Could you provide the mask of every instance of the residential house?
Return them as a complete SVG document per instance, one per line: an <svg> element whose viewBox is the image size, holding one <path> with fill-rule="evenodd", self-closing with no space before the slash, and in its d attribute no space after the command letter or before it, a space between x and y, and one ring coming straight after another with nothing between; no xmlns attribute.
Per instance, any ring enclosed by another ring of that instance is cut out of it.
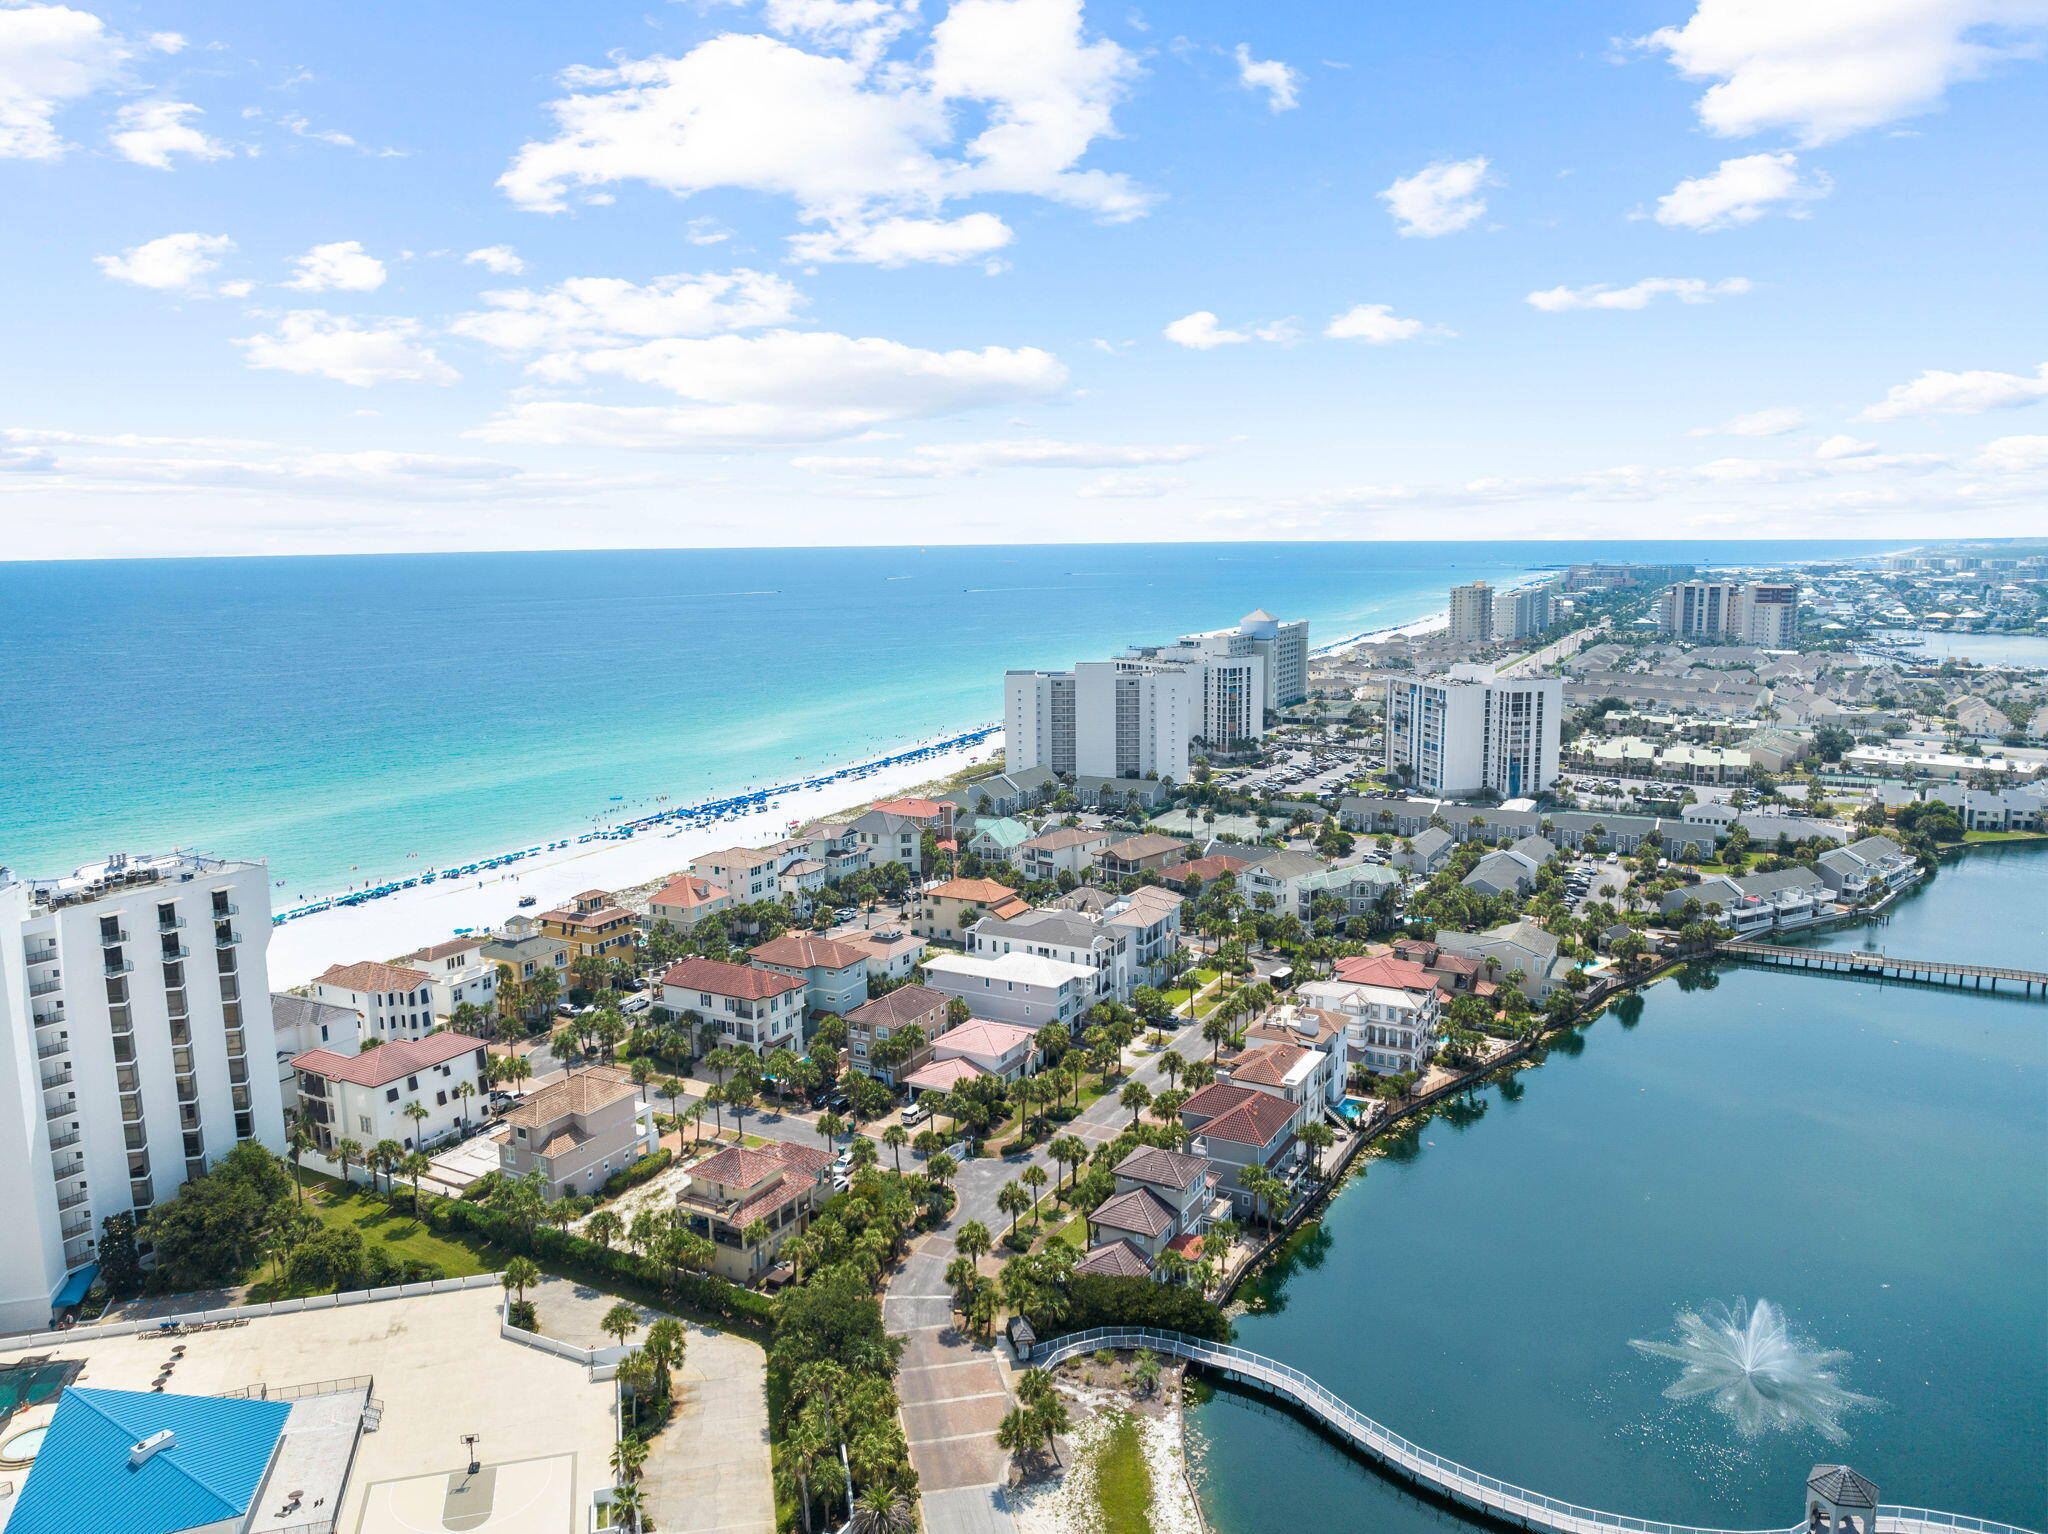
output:
<svg viewBox="0 0 2048 1534"><path fill-rule="evenodd" d="M848 1051L852 1067L894 1085L900 1071L909 1068L909 1061L894 1069L873 1063L872 1049L906 1027L918 1027L928 1045L948 1029L947 1013L950 997L922 984L903 984L842 1014L848 1029ZM928 1057L929 1050L920 1050L913 1058Z"/></svg>
<svg viewBox="0 0 2048 1534"><path fill-rule="evenodd" d="M996 956L940 954L924 961L925 983L943 993L965 999L975 1015L1037 1029L1055 1021L1072 1026L1094 1003L1098 974L1092 967L1013 950Z"/></svg>
<svg viewBox="0 0 2048 1534"><path fill-rule="evenodd" d="M1179 839L1154 833L1142 833L1110 844L1100 849L1095 858L1096 869L1106 878L1132 877L1146 873L1157 873L1184 860L1189 851L1190 844Z"/></svg>
<svg viewBox="0 0 2048 1534"><path fill-rule="evenodd" d="M2048 783L2036 782L2022 787L1996 790L1973 789L1947 785L1927 788L1925 796L1926 801L1946 804L1954 811L1966 831L2005 831L2038 830L2048 827Z"/></svg>
<svg viewBox="0 0 2048 1534"><path fill-rule="evenodd" d="M934 884L917 895L910 911L912 932L926 939L964 946L967 928L986 916L1005 918L1023 915L1030 907L1009 887L992 880L953 878Z"/></svg>
<svg viewBox="0 0 2048 1534"><path fill-rule="evenodd" d="M1012 816L1037 805L1057 792L1061 786L1058 776L1048 767L1041 766L988 776L934 796L955 805L956 812L978 815Z"/></svg>
<svg viewBox="0 0 2048 1534"><path fill-rule="evenodd" d="M1538 873L1557 856L1555 847L1543 836L1529 836L1507 849L1494 851L1483 856L1460 883L1488 895L1527 895L1534 886Z"/></svg>
<svg viewBox="0 0 2048 1534"><path fill-rule="evenodd" d="M728 1147L693 1167L676 1201L676 1212L690 1229L713 1242L712 1272L741 1285L758 1283L770 1274L786 1241L805 1230L831 1194L831 1157L826 1151L780 1141L763 1147Z"/></svg>
<svg viewBox="0 0 2048 1534"><path fill-rule="evenodd" d="M1833 891L1822 874L1802 865L1774 872L1733 876L1713 873L1695 883L1666 892L1661 907L1666 914L1680 912L1690 900L1698 900L1718 922L1731 928L1739 938L1770 930L1806 925L1837 914Z"/></svg>
<svg viewBox="0 0 2048 1534"><path fill-rule="evenodd" d="M1437 947L1445 953L1477 960L1501 978L1519 970L1524 977L1519 988L1530 999L1541 1003L1562 980L1572 965L1560 956L1556 937L1531 920L1517 919L1478 934L1439 930L1435 939Z"/></svg>
<svg viewBox="0 0 2048 1534"><path fill-rule="evenodd" d="M696 874L678 874L670 879L649 901L650 922L667 924L680 932L687 932L707 916L730 908L734 902L731 892L724 887Z"/></svg>
<svg viewBox="0 0 2048 1534"><path fill-rule="evenodd" d="M1224 877L1235 877L1251 866L1250 859L1226 853L1211 853L1163 869L1159 876L1162 883L1181 890L1193 882L1205 887Z"/></svg>
<svg viewBox="0 0 2048 1534"><path fill-rule="evenodd" d="M691 1012L718 1030L720 1046L740 1046L764 1055L782 1047L800 1051L808 985L803 979L778 971L697 957L681 961L666 971L661 984L661 1006L673 1016Z"/></svg>
<svg viewBox="0 0 2048 1534"><path fill-rule="evenodd" d="M542 969L554 970L563 979L571 958L571 945L557 937L544 933L531 917L513 916L482 944L482 958L510 972L512 978L523 982L531 980Z"/></svg>
<svg viewBox="0 0 2048 1534"><path fill-rule="evenodd" d="M889 863L898 863L919 876L925 872L921 840L926 830L933 829L933 823L925 817L894 813L879 808L868 810L848 823L847 830L865 854L869 866L878 868Z"/></svg>
<svg viewBox="0 0 2048 1534"><path fill-rule="evenodd" d="M1013 953L1031 954L1094 970L1094 983L1088 997L1088 1005L1101 1001L1128 1002L1137 980L1130 930L1080 912L1045 909L1030 909L1008 918L984 917L967 930L965 948L969 955L992 957Z"/></svg>
<svg viewBox="0 0 2048 1534"><path fill-rule="evenodd" d="M1373 863L1360 863L1330 868L1301 880L1297 886L1297 894L1302 904L1298 914L1305 922L1323 911L1349 919L1370 916L1387 905L1399 891L1402 877L1390 867ZM1324 901L1335 901L1335 906L1325 905Z"/></svg>
<svg viewBox="0 0 2048 1534"><path fill-rule="evenodd" d="M432 975L425 969L365 961L353 964L332 966L311 983L312 1000L351 1010L358 1016L360 1037L382 1041L421 1037L436 1027Z"/></svg>
<svg viewBox="0 0 2048 1534"><path fill-rule="evenodd" d="M1393 854L1393 861L1400 867L1425 878L1441 870L1448 862L1457 840L1447 829L1427 826Z"/></svg>
<svg viewBox="0 0 2048 1534"><path fill-rule="evenodd" d="M775 900L779 897L781 871L786 860L783 853L774 847L730 848L701 855L690 862L690 873L698 879L725 890L735 903L747 904Z"/></svg>
<svg viewBox="0 0 2048 1534"><path fill-rule="evenodd" d="M531 1092L502 1116L505 1132L497 1136L501 1171L513 1178L539 1170L549 1199L596 1193L613 1174L654 1151L659 1141L651 1110L637 1084L622 1072L602 1066L571 1071L565 1078Z"/></svg>
<svg viewBox="0 0 2048 1534"><path fill-rule="evenodd" d="M1251 1166L1259 1166L1284 1176L1291 1169L1298 1153L1295 1106L1282 1097L1251 1087L1219 1081L1198 1089L1180 1108L1181 1126L1191 1133L1190 1151L1209 1160L1219 1175L1219 1187L1242 1217L1251 1214L1254 1200L1243 1188L1241 1177Z"/></svg>
<svg viewBox="0 0 2048 1534"><path fill-rule="evenodd" d="M879 812L917 821L923 829L942 839L953 835L956 806L950 800L919 797L907 797L874 802L870 807L870 812Z"/></svg>
<svg viewBox="0 0 2048 1534"><path fill-rule="evenodd" d="M1056 880L1062 872L1079 879L1092 867L1098 854L1115 840L1109 832L1081 827L1059 827L1031 838L1018 846L1016 862L1024 879L1037 882Z"/></svg>
<svg viewBox="0 0 2048 1534"><path fill-rule="evenodd" d="M985 862L996 862L1014 865L1019 859L1020 849L1033 835L1029 826L1019 820L999 817L978 820L963 842L963 851Z"/></svg>
<svg viewBox="0 0 2048 1534"><path fill-rule="evenodd" d="M352 1139L366 1149L392 1139L407 1150L428 1147L474 1123L488 1089L485 1046L473 1037L446 1031L417 1039L398 1039L350 1056L319 1048L294 1057L300 1117L311 1129L319 1155L334 1161L340 1141ZM348 1170L352 1178L366 1171L358 1163ZM424 1112L417 1117L410 1111L416 1105Z"/></svg>
<svg viewBox="0 0 2048 1534"><path fill-rule="evenodd" d="M343 1056L357 1054L362 1040L362 1014L354 1007L320 1001L286 992L272 992L270 999L277 1066L283 1089L279 1097L283 1104L293 1103L296 1091L293 1058L315 1049L326 1049Z"/></svg>
<svg viewBox="0 0 2048 1534"><path fill-rule="evenodd" d="M975 1018L943 1032L933 1041L930 1071L944 1066L949 1062L964 1062L980 1074L993 1075L1010 1082L1034 1073L1038 1062L1034 1027ZM918 1072L905 1076L905 1084L920 1090L928 1089Z"/></svg>
<svg viewBox="0 0 2048 1534"><path fill-rule="evenodd" d="M1160 1255L1180 1237L1200 1235L1217 1212L1219 1201L1211 1190L1214 1179L1208 1159L1143 1145L1129 1152L1113 1169L1115 1191L1088 1214L1089 1258L1095 1258L1095 1249L1114 1244L1126 1245L1141 1259L1144 1273L1151 1273ZM1093 1271L1106 1271L1099 1263Z"/></svg>
<svg viewBox="0 0 2048 1534"><path fill-rule="evenodd" d="M406 967L424 970L429 976L434 1017L446 1021L460 1006L470 1005L488 1014L493 1008L501 969L483 956L483 939L466 937L438 943L405 957Z"/></svg>
<svg viewBox="0 0 2048 1534"><path fill-rule="evenodd" d="M1275 914L1305 916L1308 902L1305 890L1313 879L1329 870L1330 864L1322 858L1292 850L1264 851L1238 878L1239 888L1257 909L1271 909Z"/></svg>
<svg viewBox="0 0 2048 1534"><path fill-rule="evenodd" d="M1112 904L1102 917L1105 926L1127 930L1131 938L1131 957L1137 983L1156 984L1164 980L1166 957L1181 947L1183 896L1158 886L1141 886Z"/></svg>
<svg viewBox="0 0 2048 1534"><path fill-rule="evenodd" d="M566 905L544 913L540 919L542 933L564 940L572 949L571 968L579 957L632 960L639 939L633 913L614 903L609 892L593 889L576 894Z"/></svg>
<svg viewBox="0 0 2048 1534"><path fill-rule="evenodd" d="M925 940L908 932L901 927L892 925L873 929L847 929L833 933L832 941L863 953L868 961L868 977L871 990L877 983L903 980L910 976L927 948Z"/></svg>
<svg viewBox="0 0 2048 1534"><path fill-rule="evenodd" d="M1885 836L1872 836L1824 853L1816 860L1820 876L1844 903L1880 894L1917 880L1922 875L1917 859L1897 843Z"/></svg>
<svg viewBox="0 0 2048 1534"><path fill-rule="evenodd" d="M1418 1074L1425 1069L1443 1040L1443 992L1436 975L1414 960L1385 955L1340 959L1333 979L1306 983L1298 989L1302 1005L1344 1018L1347 1063L1361 1064L1375 1075Z"/></svg>
<svg viewBox="0 0 2048 1534"><path fill-rule="evenodd" d="M786 933L748 950L756 966L803 980L807 991L806 1004L811 1015L836 1014L842 1016L868 999L869 976L867 954L855 946L808 934Z"/></svg>
<svg viewBox="0 0 2048 1534"><path fill-rule="evenodd" d="M1293 1105L1295 1130L1321 1119L1332 1105L1343 1099L1349 1063L1346 1049L1323 1050L1301 1042L1264 1043L1244 1049L1225 1063L1219 1079L1273 1094Z"/></svg>

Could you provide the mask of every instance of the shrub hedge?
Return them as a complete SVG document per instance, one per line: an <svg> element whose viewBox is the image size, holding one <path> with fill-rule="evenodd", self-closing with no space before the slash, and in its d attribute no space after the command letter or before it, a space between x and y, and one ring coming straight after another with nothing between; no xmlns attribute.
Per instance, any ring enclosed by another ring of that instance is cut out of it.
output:
<svg viewBox="0 0 2048 1534"><path fill-rule="evenodd" d="M607 1177L601 1191L604 1198L612 1198L652 1178L667 1167L673 1159L673 1151L667 1147L660 1147Z"/></svg>
<svg viewBox="0 0 2048 1534"><path fill-rule="evenodd" d="M425 1223L439 1231L459 1230L527 1255L545 1268L588 1281L600 1289L628 1285L648 1295L668 1294L685 1305L755 1331L764 1337L773 1330L776 1308L772 1298L740 1287L708 1273L676 1272L661 1263L626 1250L606 1248L587 1238L543 1225L529 1229L497 1210L454 1199L440 1199L429 1202L423 1216Z"/></svg>
<svg viewBox="0 0 2048 1534"><path fill-rule="evenodd" d="M1066 1290L1070 1308L1063 1318L1062 1331L1083 1331L1099 1327L1129 1326L1173 1330L1215 1342L1230 1342L1235 1331L1219 1307L1188 1288L1158 1283L1149 1279L1085 1274L1073 1277Z"/></svg>

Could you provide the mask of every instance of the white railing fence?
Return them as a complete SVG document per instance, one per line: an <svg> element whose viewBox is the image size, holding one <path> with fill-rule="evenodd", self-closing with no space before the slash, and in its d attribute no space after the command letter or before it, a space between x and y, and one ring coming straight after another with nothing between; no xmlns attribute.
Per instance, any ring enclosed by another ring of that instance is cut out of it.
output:
<svg viewBox="0 0 2048 1534"><path fill-rule="evenodd" d="M1613 1530L1636 1534L1788 1534L1784 1530L1726 1531L1627 1517L1556 1499L1478 1472L1414 1443L1357 1411L1302 1371L1252 1352L1175 1332L1140 1328L1099 1328L1051 1339L1033 1350L1029 1363L1044 1368L1097 1349L1132 1350L1143 1348L1166 1353L1258 1383L1303 1407L1391 1470L1439 1494L1525 1527L1579 1534ZM1919 1526L1953 1529L1970 1534L2030 1534L2014 1526L1955 1514L1889 1506L1877 1509L1879 1530L1909 1531Z"/></svg>

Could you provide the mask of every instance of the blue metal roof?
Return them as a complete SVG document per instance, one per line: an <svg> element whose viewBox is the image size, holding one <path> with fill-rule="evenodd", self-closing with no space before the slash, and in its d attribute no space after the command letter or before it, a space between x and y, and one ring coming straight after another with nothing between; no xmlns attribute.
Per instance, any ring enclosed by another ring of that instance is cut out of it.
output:
<svg viewBox="0 0 2048 1534"><path fill-rule="evenodd" d="M7 1534L75 1534L87 1526L96 1534L166 1534L243 1517L259 1492L290 1412L289 1403L74 1387L64 1391L7 1525ZM130 1464L131 1447L168 1428L176 1440L137 1467Z"/></svg>

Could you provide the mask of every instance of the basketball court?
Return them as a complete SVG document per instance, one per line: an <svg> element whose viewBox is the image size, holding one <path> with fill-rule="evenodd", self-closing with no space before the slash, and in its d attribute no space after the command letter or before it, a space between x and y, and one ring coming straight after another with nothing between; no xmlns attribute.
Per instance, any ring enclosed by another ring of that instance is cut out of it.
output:
<svg viewBox="0 0 2048 1534"><path fill-rule="evenodd" d="M582 1526L575 1507L575 1456L563 1455L482 1466L473 1477L464 1467L422 1476L377 1482L368 1487L357 1534L571 1534Z"/></svg>

